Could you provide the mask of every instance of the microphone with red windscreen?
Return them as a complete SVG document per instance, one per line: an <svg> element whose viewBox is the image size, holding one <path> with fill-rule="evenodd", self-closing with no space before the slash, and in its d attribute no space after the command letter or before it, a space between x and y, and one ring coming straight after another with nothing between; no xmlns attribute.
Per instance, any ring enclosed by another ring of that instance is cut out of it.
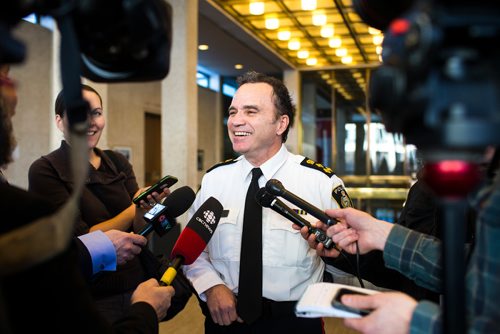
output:
<svg viewBox="0 0 500 334"><path fill-rule="evenodd" d="M172 264L164 273L160 280L160 285L170 285L174 279L180 266L192 264L199 256L205 248L215 231L223 211L223 207L219 201L212 196L205 201L195 213L181 233L174 246L171 253Z"/></svg>

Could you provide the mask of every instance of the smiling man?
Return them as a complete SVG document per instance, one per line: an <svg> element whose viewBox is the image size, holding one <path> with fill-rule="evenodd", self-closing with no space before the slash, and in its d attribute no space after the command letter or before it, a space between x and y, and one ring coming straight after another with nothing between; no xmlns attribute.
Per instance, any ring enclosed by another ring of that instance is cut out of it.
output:
<svg viewBox="0 0 500 334"><path fill-rule="evenodd" d="M287 189L320 208L339 207L344 203L338 195L343 187L342 181L328 168L307 158L289 153L284 145L289 129L293 124L295 112L288 90L280 80L254 72L249 72L238 79L239 87L229 108L228 131L234 151L241 154L238 158L216 165L207 171L190 213L192 215L205 200L212 196L216 198L223 204L226 213L221 219L215 233L204 252L192 265L183 267L199 296L205 317L205 333L269 333L286 332L323 333L322 319L297 318L294 314L294 306L308 285L322 280L324 268L321 258L311 251L296 230L292 229L292 223L270 209L264 209L257 205L252 191L264 186L269 179L279 179ZM314 218L304 214L303 218L315 222ZM255 239L247 240L251 234Z"/></svg>

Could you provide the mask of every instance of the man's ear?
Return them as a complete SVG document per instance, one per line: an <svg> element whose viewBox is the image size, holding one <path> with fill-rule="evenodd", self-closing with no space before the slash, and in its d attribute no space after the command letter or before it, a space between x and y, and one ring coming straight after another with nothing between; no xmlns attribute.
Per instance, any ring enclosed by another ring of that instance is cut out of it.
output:
<svg viewBox="0 0 500 334"><path fill-rule="evenodd" d="M277 136L282 135L287 128L289 124L289 119L288 115L280 115L278 121Z"/></svg>

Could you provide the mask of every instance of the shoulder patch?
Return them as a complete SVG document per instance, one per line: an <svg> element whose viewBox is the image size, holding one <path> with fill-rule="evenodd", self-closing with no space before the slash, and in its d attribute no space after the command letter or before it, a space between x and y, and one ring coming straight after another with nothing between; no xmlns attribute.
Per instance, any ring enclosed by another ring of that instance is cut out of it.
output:
<svg viewBox="0 0 500 334"><path fill-rule="evenodd" d="M328 177L332 177L335 173L334 172L331 168L325 166L313 160L306 157L307 158L304 158L300 164L307 167L320 171L327 175Z"/></svg>
<svg viewBox="0 0 500 334"><path fill-rule="evenodd" d="M219 167L231 164L236 162L238 160L234 159L229 159L222 162L216 164L208 169L206 172L207 173Z"/></svg>
<svg viewBox="0 0 500 334"><path fill-rule="evenodd" d="M332 192L332 196L335 200L339 206L340 208L353 207L353 205L351 200L345 189L342 185L338 185L338 186L334 188Z"/></svg>

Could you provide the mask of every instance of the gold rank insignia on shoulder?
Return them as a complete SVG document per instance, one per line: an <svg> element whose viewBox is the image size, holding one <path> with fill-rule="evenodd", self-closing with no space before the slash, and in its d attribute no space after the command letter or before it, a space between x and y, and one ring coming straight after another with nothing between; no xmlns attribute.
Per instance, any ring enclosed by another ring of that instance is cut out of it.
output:
<svg viewBox="0 0 500 334"><path fill-rule="evenodd" d="M207 173L219 167L231 164L237 161L236 159L228 159L224 161L216 164L208 169L206 172Z"/></svg>
<svg viewBox="0 0 500 334"><path fill-rule="evenodd" d="M301 209L293 209L293 211L300 215L307 215L307 212L305 210Z"/></svg>
<svg viewBox="0 0 500 334"><path fill-rule="evenodd" d="M328 176L330 177L334 175L335 174L333 170L329 167L327 167L323 165L320 163L316 162L313 160L306 157L300 164L303 166L309 167L322 172Z"/></svg>
<svg viewBox="0 0 500 334"><path fill-rule="evenodd" d="M332 196L339 206L340 208L353 207L352 201L351 200L347 192L342 185L338 185L340 186L335 187L332 192Z"/></svg>

